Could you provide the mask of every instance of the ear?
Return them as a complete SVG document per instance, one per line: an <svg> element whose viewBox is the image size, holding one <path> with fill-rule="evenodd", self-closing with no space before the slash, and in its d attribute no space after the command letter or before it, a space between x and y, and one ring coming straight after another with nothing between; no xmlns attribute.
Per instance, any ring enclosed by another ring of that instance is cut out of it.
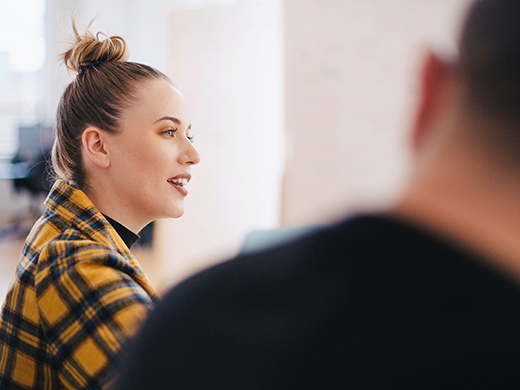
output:
<svg viewBox="0 0 520 390"><path fill-rule="evenodd" d="M103 131L96 127L89 127L85 129L82 135L82 144L85 152L85 156L94 164L101 168L108 168L110 165L110 157L106 140L107 134Z"/></svg>
<svg viewBox="0 0 520 390"><path fill-rule="evenodd" d="M412 129L412 141L415 152L419 150L432 128L432 123L438 113L442 103L448 79L452 66L451 62L444 59L431 50L427 55L424 62L420 78L420 95L414 123Z"/></svg>

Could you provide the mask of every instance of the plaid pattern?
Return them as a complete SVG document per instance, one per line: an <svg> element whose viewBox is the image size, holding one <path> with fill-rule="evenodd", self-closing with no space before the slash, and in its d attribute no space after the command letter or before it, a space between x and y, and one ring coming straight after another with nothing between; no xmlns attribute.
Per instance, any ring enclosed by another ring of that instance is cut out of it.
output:
<svg viewBox="0 0 520 390"><path fill-rule="evenodd" d="M155 293L142 269L120 237L83 192L60 180L56 182L45 202L46 211L34 226L25 243L20 261L3 306L0 321L0 389L91 389L108 388L113 381L112 373L117 355L123 343L137 331L139 325L153 305Z"/></svg>

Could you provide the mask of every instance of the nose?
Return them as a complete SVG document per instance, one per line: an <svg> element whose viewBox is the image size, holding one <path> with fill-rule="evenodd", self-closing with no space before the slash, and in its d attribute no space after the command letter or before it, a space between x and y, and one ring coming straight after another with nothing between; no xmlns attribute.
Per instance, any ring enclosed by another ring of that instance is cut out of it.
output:
<svg viewBox="0 0 520 390"><path fill-rule="evenodd" d="M183 154L182 152L180 157L181 161L181 164L186 165L195 165L199 163L200 161L200 157L199 153L191 141L190 141L186 138L184 141L184 147Z"/></svg>

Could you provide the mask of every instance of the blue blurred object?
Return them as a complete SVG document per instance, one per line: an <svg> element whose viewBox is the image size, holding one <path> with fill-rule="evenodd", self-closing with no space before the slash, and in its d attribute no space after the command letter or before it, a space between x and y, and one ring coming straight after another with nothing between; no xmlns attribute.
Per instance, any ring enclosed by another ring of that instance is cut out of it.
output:
<svg viewBox="0 0 520 390"><path fill-rule="evenodd" d="M273 247L296 239L311 233L327 228L328 226L324 224L311 224L307 225L290 227L284 227L268 230L254 230L247 234L240 250L240 254L244 254L256 252L264 249Z"/></svg>
<svg viewBox="0 0 520 390"><path fill-rule="evenodd" d="M24 178L27 176L29 169L29 164L22 162L17 163L9 162L0 162L0 179L15 179Z"/></svg>

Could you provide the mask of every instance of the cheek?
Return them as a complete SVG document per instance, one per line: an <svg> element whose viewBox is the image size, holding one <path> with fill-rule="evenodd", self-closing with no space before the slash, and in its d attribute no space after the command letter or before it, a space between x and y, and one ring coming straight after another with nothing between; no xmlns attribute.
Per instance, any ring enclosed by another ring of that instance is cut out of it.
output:
<svg viewBox="0 0 520 390"><path fill-rule="evenodd" d="M171 146L167 147L163 145L155 143L156 144L144 144L135 149L134 153L132 153L132 165L135 173L142 175L144 180L148 181L165 180L173 175L172 162L173 155Z"/></svg>
<svg viewBox="0 0 520 390"><path fill-rule="evenodd" d="M119 144L117 150L114 150L113 159L113 164L115 173L141 181L146 177L146 173L155 162L157 157L149 142L135 142L132 140L127 139Z"/></svg>
<svg viewBox="0 0 520 390"><path fill-rule="evenodd" d="M161 182L180 173L179 169L175 169L175 164L179 155L179 151L175 144L168 140L162 139L154 134L148 136L129 137L119 144L117 154L119 158L117 162L119 172L123 171L126 177L133 177L137 186L145 184L143 183Z"/></svg>
<svg viewBox="0 0 520 390"><path fill-rule="evenodd" d="M120 152L126 152L128 159L136 164L141 165L153 160L156 153L157 149L156 145L150 137L133 137L127 141L124 145L121 145Z"/></svg>

